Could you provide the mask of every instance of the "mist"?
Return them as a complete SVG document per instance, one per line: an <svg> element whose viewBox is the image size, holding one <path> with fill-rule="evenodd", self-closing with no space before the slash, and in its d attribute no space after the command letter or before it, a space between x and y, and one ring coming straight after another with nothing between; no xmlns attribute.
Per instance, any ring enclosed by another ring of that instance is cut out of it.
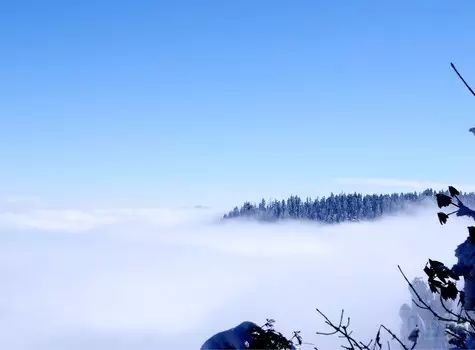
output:
<svg viewBox="0 0 475 350"><path fill-rule="evenodd" d="M274 223L220 219L221 211L203 208L115 209L57 209L34 207L2 208L0 215L0 278L2 285L0 296L0 347L8 349L128 349L141 350L170 348L195 349L214 333L232 327L247 319L262 325L267 317L276 319L276 329L286 334L301 329L304 340L323 348L335 348L340 339L317 336L314 332L328 330L315 311L316 306L336 321L342 308L351 317L356 336L366 339L372 336L380 323L390 326L398 335L400 321L398 313L401 304L409 301L408 288L397 269L399 263L410 278L424 275L422 269L429 257L450 265L455 262L453 251L466 237L467 220L457 219L442 228L436 219L436 208L432 205L370 222L324 225L308 222L289 221Z"/></svg>

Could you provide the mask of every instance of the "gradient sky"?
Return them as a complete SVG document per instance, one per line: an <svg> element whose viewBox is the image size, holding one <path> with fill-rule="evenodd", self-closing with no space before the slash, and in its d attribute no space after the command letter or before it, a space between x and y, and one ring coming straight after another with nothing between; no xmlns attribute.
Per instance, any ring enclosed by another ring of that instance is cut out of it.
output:
<svg viewBox="0 0 475 350"><path fill-rule="evenodd" d="M449 67L452 61L475 86L475 2L471 1L354 1L114 1L4 1L0 7L0 155L2 162L0 177L0 195L6 198L40 198L52 201L77 201L119 205L230 205L248 199L279 198L293 193L312 196L342 191L374 191L411 190L429 183L473 184L475 137L466 131L475 124L475 101Z"/></svg>

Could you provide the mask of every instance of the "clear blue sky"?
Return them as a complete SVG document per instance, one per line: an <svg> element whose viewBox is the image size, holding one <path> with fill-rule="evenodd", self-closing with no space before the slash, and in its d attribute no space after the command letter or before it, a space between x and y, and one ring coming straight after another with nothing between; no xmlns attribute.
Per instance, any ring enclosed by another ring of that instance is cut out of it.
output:
<svg viewBox="0 0 475 350"><path fill-rule="evenodd" d="M213 206L292 194L313 195L352 190L393 190L370 179L393 179L473 184L475 137L466 131L475 124L475 98L471 97L448 66L452 60L475 87L475 2L467 1L254 1L17 1L3 2L0 9L0 120L0 195L38 196L52 200L80 199L114 204L131 202L182 205L204 204Z"/></svg>

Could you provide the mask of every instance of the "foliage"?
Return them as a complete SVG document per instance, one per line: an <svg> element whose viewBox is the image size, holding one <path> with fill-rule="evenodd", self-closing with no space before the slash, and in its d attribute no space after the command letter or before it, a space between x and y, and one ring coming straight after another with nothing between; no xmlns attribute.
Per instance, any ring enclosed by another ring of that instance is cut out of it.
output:
<svg viewBox="0 0 475 350"><path fill-rule="evenodd" d="M275 330L274 327L275 320L271 319L266 319L266 323L252 333L253 339L253 348L258 349L267 349L286 350L295 349L294 340L298 346L302 344L302 339L300 335L300 331L294 331L293 337L289 340L281 333Z"/></svg>
<svg viewBox="0 0 475 350"><path fill-rule="evenodd" d="M434 293L438 293L445 300L449 299L454 300L458 297L459 293L456 286L456 281L459 281L459 276L455 274L452 270L447 267L441 262L429 259L429 263L425 266L424 271L428 277L428 282L430 290Z"/></svg>

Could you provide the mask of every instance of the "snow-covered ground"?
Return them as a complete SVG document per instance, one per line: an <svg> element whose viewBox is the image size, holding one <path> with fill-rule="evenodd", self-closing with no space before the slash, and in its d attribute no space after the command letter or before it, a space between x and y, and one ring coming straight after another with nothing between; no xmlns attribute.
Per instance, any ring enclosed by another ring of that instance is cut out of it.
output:
<svg viewBox="0 0 475 350"><path fill-rule="evenodd" d="M5 349L63 350L68 349L195 349L213 334L248 319L262 325L267 317L277 319L276 328L288 334L293 330L301 330L305 341L315 343L324 349L339 339L315 336L315 331L327 329L314 310L316 306L336 320L342 307L350 315L357 334L364 338L371 336L379 321L399 330L399 306L409 298L407 288L396 267L399 263L410 277L420 276L427 257L450 263L454 263L453 249L466 238L468 221L452 220L442 228L437 221L437 208L420 209L415 213L386 218L373 222L322 226L314 223L286 222L274 224L239 221L218 221L221 214L209 209L47 209L36 207L4 207L0 213L0 347Z"/></svg>

